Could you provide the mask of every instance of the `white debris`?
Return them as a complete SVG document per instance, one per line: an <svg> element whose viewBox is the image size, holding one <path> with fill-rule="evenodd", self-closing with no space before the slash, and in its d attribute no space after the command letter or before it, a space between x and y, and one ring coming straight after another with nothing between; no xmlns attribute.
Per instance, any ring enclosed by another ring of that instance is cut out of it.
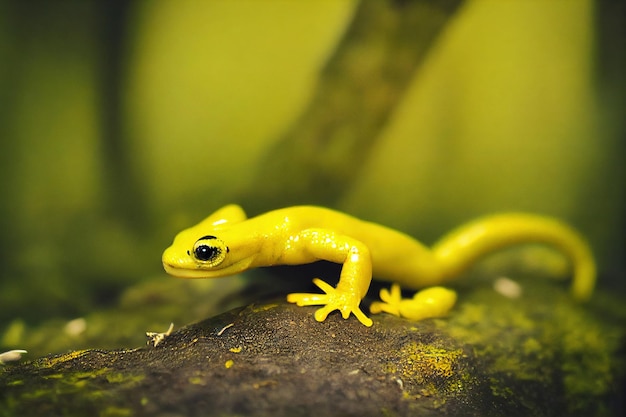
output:
<svg viewBox="0 0 626 417"><path fill-rule="evenodd" d="M4 363L20 360L23 354L27 353L27 351L25 350L11 350L6 352L0 353L0 364L6 364Z"/></svg>
<svg viewBox="0 0 626 417"><path fill-rule="evenodd" d="M146 335L149 339L147 343L148 345L152 342L153 346L155 347L163 341L166 337L170 335L174 327L174 323L171 323L168 329L165 333L150 332L146 332Z"/></svg>
<svg viewBox="0 0 626 417"><path fill-rule="evenodd" d="M518 298L522 295L523 291L521 286L515 281L509 278L505 277L500 277L495 280L493 284L493 289L500 294L508 298L512 298L513 299Z"/></svg>
<svg viewBox="0 0 626 417"><path fill-rule="evenodd" d="M73 336L77 336L81 334L85 331L87 327L87 321L83 318L77 318L67 322L64 328L64 332L68 335Z"/></svg>

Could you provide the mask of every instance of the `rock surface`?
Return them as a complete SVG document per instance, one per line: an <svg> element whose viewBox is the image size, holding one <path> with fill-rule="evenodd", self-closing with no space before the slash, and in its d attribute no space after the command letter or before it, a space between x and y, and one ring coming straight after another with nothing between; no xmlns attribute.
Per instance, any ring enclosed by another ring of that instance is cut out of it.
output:
<svg viewBox="0 0 626 417"><path fill-rule="evenodd" d="M611 415L616 413L620 378L624 377L621 349L624 344L624 329L617 318L598 317L598 307L574 305L561 287L544 282L518 299L507 299L486 286L461 295L459 304L447 318L414 322L386 315L374 316L374 327L366 328L355 319L344 320L336 313L320 324L313 319L314 308L300 308L278 300L250 305L177 330L154 346L123 350L81 350L0 368L0 415L198 416L299 416L314 415L337 416L510 416Z"/></svg>

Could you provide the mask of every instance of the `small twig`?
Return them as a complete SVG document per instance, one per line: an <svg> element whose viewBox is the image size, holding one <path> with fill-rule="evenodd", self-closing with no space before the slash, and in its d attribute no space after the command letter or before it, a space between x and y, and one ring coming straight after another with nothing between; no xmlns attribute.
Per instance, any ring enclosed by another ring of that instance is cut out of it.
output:
<svg viewBox="0 0 626 417"><path fill-rule="evenodd" d="M235 325L233 324L235 323L231 323L227 325L220 330L217 334L217 336L221 336L225 330Z"/></svg>
<svg viewBox="0 0 626 417"><path fill-rule="evenodd" d="M175 324L171 323L168 329L165 333L151 332L146 332L146 335L149 339L147 343L148 345L152 343L154 347L155 347L162 342L165 338L169 336L173 330Z"/></svg>

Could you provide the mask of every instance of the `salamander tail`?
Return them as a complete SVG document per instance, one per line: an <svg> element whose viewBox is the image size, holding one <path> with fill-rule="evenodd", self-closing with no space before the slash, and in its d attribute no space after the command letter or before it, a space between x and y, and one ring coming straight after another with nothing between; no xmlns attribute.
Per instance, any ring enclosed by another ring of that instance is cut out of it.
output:
<svg viewBox="0 0 626 417"><path fill-rule="evenodd" d="M529 243L540 243L552 246L561 251L568 257L572 264L574 273L572 287L572 293L575 298L582 301L587 300L592 295L596 278L596 268L592 253L587 243L577 231L558 220L537 215L510 213L484 217L462 226L445 236L433 246L433 253L443 267L443 276L453 276L467 269L480 258L499 249L516 244Z"/></svg>

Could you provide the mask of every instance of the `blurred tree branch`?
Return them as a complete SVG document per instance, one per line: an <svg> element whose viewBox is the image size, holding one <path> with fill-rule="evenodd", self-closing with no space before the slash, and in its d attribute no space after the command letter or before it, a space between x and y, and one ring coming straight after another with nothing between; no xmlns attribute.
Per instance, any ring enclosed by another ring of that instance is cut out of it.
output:
<svg viewBox="0 0 626 417"><path fill-rule="evenodd" d="M322 70L313 97L299 118L261 161L252 189L245 191L238 201L258 212L284 205L307 203L331 205L352 182L359 172L381 130L402 98L416 71L439 36L462 3L462 0L449 0L434 2L425 0L405 1L364 1L359 4L342 40Z"/></svg>
<svg viewBox="0 0 626 417"><path fill-rule="evenodd" d="M113 217L118 219L131 229L142 229L148 226L145 220L146 207L142 181L136 167L136 161L124 130L124 117L126 113L123 108L124 96L124 79L127 69L129 15L132 11L132 0L116 0L112 1L94 3L95 11L99 17L97 30L100 49L99 59L100 77L98 86L101 109L100 132L100 148L103 165L105 210Z"/></svg>

